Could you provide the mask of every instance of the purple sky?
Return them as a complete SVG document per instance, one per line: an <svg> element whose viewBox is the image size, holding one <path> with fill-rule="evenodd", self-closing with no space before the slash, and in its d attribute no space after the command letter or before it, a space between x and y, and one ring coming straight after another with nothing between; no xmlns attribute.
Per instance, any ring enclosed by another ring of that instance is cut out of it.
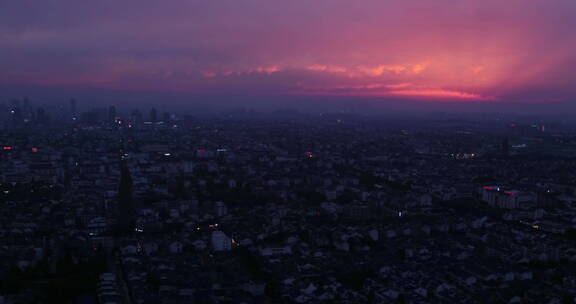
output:
<svg viewBox="0 0 576 304"><path fill-rule="evenodd" d="M492 104L496 102L564 103L573 104L576 94L576 2L572 0L322 0L273 1L269 0L26 0L0 1L0 86L10 92L18 92L18 88L49 88L67 98L70 90L159 92L197 94L204 96L281 96L287 101L291 97L352 98L357 96L400 102L404 100L476 102ZM19 96L30 94L23 89Z"/></svg>

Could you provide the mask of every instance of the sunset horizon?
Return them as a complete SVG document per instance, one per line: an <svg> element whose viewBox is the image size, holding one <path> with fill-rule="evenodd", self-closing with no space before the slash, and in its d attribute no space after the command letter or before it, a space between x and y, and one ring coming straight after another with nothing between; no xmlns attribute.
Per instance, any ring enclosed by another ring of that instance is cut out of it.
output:
<svg viewBox="0 0 576 304"><path fill-rule="evenodd" d="M8 89L20 86L57 88L67 97L66 89L117 90L131 92L174 92L204 95L257 96L342 96L404 100L482 102L572 103L576 94L573 66L576 61L576 42L573 37L576 17L576 3L565 0L506 1L372 1L295 1L276 3L255 0L243 1L121 1L100 1L87 4L76 1L25 1L0 4L0 16L4 21L0 28L0 48L4 49L0 62L0 85Z"/></svg>

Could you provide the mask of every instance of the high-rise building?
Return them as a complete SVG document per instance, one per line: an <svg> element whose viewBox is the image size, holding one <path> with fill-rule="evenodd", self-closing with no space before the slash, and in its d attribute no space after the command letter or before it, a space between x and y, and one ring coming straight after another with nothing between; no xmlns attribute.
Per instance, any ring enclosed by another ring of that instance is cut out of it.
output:
<svg viewBox="0 0 576 304"><path fill-rule="evenodd" d="M219 201L215 203L215 210L216 216L221 217L227 215L227 211L228 211L227 207L223 202Z"/></svg>
<svg viewBox="0 0 576 304"><path fill-rule="evenodd" d="M115 123L116 119L116 109L114 105L110 105L108 109L108 123Z"/></svg>
<svg viewBox="0 0 576 304"><path fill-rule="evenodd" d="M157 110L154 108L153 107L150 111L149 118L150 120L154 125L157 121Z"/></svg>
<svg viewBox="0 0 576 304"><path fill-rule="evenodd" d="M18 108L18 110L21 106L21 101L19 99L15 99L13 100L12 101L12 109L14 109Z"/></svg>
<svg viewBox="0 0 576 304"><path fill-rule="evenodd" d="M55 113L58 120L67 121L69 118L69 111L68 104L64 102L57 106L57 113Z"/></svg>
<svg viewBox="0 0 576 304"><path fill-rule="evenodd" d="M24 98L23 103L22 110L23 114L23 118L25 122L29 122L31 120L32 116L32 109L30 101L28 98Z"/></svg>
<svg viewBox="0 0 576 304"><path fill-rule="evenodd" d="M71 99L70 101L69 110L69 115L71 120L76 121L77 119L77 102L75 99Z"/></svg>
<svg viewBox="0 0 576 304"><path fill-rule="evenodd" d="M9 113L10 113L10 125L12 128L16 128L20 127L23 122L23 117L20 100L17 99L12 101L12 106Z"/></svg>
<svg viewBox="0 0 576 304"><path fill-rule="evenodd" d="M43 124L47 123L48 119L46 112L44 108L41 107L37 109L36 120L37 123Z"/></svg>
<svg viewBox="0 0 576 304"><path fill-rule="evenodd" d="M141 125L143 122L143 116L140 110L136 109L132 111L131 118L130 120L132 125L137 126Z"/></svg>

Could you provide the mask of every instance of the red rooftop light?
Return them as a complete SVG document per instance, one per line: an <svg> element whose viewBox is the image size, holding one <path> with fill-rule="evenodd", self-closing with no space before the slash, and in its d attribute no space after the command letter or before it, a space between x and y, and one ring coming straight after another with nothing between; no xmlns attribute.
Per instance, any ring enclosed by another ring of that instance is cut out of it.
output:
<svg viewBox="0 0 576 304"><path fill-rule="evenodd" d="M11 150L14 148L10 146L5 146L4 145L3 150Z"/></svg>

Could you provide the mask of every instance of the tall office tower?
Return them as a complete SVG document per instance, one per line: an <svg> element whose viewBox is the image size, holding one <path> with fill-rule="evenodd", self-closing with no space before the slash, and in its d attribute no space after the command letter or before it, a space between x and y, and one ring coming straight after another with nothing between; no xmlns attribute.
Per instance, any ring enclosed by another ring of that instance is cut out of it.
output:
<svg viewBox="0 0 576 304"><path fill-rule="evenodd" d="M167 112L164 112L163 115L163 122L167 124L168 123L171 121L170 116L171 115Z"/></svg>
<svg viewBox="0 0 576 304"><path fill-rule="evenodd" d="M116 119L116 110L115 106L111 105L113 106L109 106L108 111L108 123L115 123Z"/></svg>
<svg viewBox="0 0 576 304"><path fill-rule="evenodd" d="M67 121L69 117L68 109L68 105L64 102L57 106L57 119L64 121Z"/></svg>
<svg viewBox="0 0 576 304"><path fill-rule="evenodd" d="M143 117L141 111L137 109L136 109L132 111L131 117L130 121L131 120L132 125L137 126L141 125L143 122Z"/></svg>
<svg viewBox="0 0 576 304"><path fill-rule="evenodd" d="M151 122L154 124L157 122L157 110L154 108L153 107L150 111L149 117Z"/></svg>
<svg viewBox="0 0 576 304"><path fill-rule="evenodd" d="M32 116L32 109L30 101L28 98L24 98L23 101L22 110L23 120L24 118L25 122L29 122L31 120Z"/></svg>
<svg viewBox="0 0 576 304"><path fill-rule="evenodd" d="M69 110L69 115L71 120L76 121L77 119L77 102L76 100L72 98L70 101Z"/></svg>
<svg viewBox="0 0 576 304"><path fill-rule="evenodd" d="M40 124L44 124L47 123L48 119L45 109L42 107L41 107L37 109L36 120L36 122Z"/></svg>
<svg viewBox="0 0 576 304"><path fill-rule="evenodd" d="M12 105L9 112L10 116L10 127L12 128L16 128L20 127L23 122L23 117L20 100L17 99L12 101Z"/></svg>
<svg viewBox="0 0 576 304"><path fill-rule="evenodd" d="M21 101L19 99L15 99L11 101L13 102L12 103L11 108L13 109L20 108L21 106Z"/></svg>

